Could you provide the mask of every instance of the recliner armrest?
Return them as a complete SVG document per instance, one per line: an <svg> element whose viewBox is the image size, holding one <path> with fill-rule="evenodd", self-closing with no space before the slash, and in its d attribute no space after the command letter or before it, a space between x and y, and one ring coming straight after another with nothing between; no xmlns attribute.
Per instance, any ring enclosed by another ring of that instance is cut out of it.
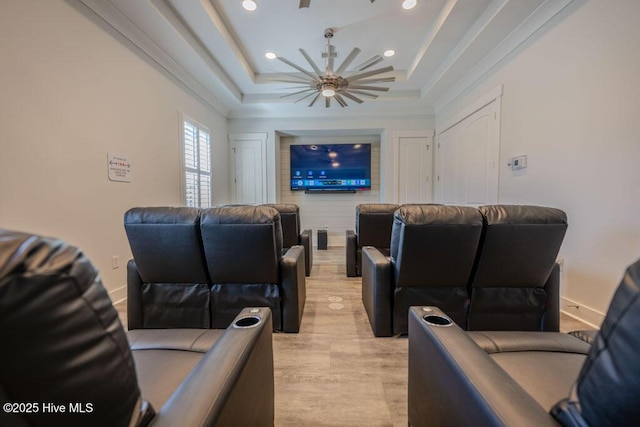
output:
<svg viewBox="0 0 640 427"><path fill-rule="evenodd" d="M290 248L280 260L281 299L282 317L282 332L299 332L303 312L306 299L306 288L304 258L304 250L303 246L297 245Z"/></svg>
<svg viewBox="0 0 640 427"><path fill-rule="evenodd" d="M446 316L439 308L431 307L432 312L424 312L421 307L411 307L409 315L409 365L408 406L409 424L416 426L443 425L512 426L534 426L557 425L551 416L484 351L461 329L454 323L448 326L429 325L422 317L426 315Z"/></svg>
<svg viewBox="0 0 640 427"><path fill-rule="evenodd" d="M132 259L127 262L127 323L128 321L127 329L130 330L143 328L143 320L141 296L141 290L143 283L136 264L134 260Z"/></svg>
<svg viewBox="0 0 640 427"><path fill-rule="evenodd" d="M300 244L304 247L305 257L305 271L306 277L310 275L313 264L312 236L312 229L304 229L300 234L299 238Z"/></svg>
<svg viewBox="0 0 640 427"><path fill-rule="evenodd" d="M393 312L393 297L392 266L389 258L383 255L377 248L370 246L364 246L362 250L362 298L373 332L376 337L393 336L392 318Z"/></svg>
<svg viewBox="0 0 640 427"><path fill-rule="evenodd" d="M151 423L155 427L184 425L188 426L235 425L272 426L274 422L274 374L272 340L272 322L270 309L264 308L245 308L212 347L162 407ZM256 325L245 327L234 326L239 319L254 317L261 319Z"/></svg>
<svg viewBox="0 0 640 427"><path fill-rule="evenodd" d="M357 236L354 230L346 230L346 268L348 277L357 277Z"/></svg>

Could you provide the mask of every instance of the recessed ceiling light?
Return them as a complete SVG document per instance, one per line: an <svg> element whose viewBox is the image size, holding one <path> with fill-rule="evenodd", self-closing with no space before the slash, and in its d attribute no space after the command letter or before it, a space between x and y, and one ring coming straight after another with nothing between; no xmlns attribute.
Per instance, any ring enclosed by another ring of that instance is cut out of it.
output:
<svg viewBox="0 0 640 427"><path fill-rule="evenodd" d="M417 4L417 0L404 0L402 4L402 7L407 10L414 8Z"/></svg>
<svg viewBox="0 0 640 427"><path fill-rule="evenodd" d="M252 11L256 10L257 6L257 3L253 0L244 0L242 3L243 8L248 11Z"/></svg>
<svg viewBox="0 0 640 427"><path fill-rule="evenodd" d="M386 57L391 57L395 55L395 50L391 49L387 50L382 54Z"/></svg>
<svg viewBox="0 0 640 427"><path fill-rule="evenodd" d="M265 57L270 60L278 58L277 57L277 55L273 52L267 52L266 54L265 52Z"/></svg>

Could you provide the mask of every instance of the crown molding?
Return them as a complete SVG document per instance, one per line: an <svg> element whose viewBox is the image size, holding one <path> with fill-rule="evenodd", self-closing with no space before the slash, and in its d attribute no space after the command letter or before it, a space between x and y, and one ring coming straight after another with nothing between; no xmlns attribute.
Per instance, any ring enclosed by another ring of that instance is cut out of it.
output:
<svg viewBox="0 0 640 427"><path fill-rule="evenodd" d="M191 95L200 100L205 105L224 117L228 116L230 109L225 105L207 88L196 79L165 52L146 34L132 22L118 9L110 1L98 0L66 0L72 5L99 25L107 30L114 36L121 41L138 55L153 65L161 72L170 78Z"/></svg>
<svg viewBox="0 0 640 427"><path fill-rule="evenodd" d="M542 30L548 23L575 0L548 0L541 5L494 49L486 56L469 72L449 90L441 97L434 102L434 109L436 114L440 112L456 100L464 93L475 85L494 70L500 63L513 53L537 32Z"/></svg>

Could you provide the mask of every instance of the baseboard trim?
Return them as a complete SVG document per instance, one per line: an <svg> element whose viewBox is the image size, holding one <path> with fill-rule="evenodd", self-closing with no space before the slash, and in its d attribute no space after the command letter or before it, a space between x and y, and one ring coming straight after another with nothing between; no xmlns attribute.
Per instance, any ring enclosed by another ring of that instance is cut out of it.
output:
<svg viewBox="0 0 640 427"><path fill-rule="evenodd" d="M108 292L108 294L111 300L114 305L121 302L125 301L127 297L127 290L126 285L122 287L118 288Z"/></svg>
<svg viewBox="0 0 640 427"><path fill-rule="evenodd" d="M569 316L587 324L592 327L599 329L606 315L594 309L565 297L560 297L560 308L561 312Z"/></svg>

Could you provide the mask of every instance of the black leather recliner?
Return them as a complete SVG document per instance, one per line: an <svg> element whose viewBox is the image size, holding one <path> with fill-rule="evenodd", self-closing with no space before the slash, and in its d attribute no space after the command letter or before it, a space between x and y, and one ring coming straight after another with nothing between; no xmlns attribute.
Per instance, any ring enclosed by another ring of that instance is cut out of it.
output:
<svg viewBox="0 0 640 427"><path fill-rule="evenodd" d="M283 246L280 215L274 208L263 206L248 207L210 208L202 211L201 226L202 239L206 263L211 281L211 297L212 327L222 327L230 322L244 305L259 306L267 306L271 308L276 329L286 332L299 332L306 298L306 290L304 264L304 248L300 246L293 246L282 256Z"/></svg>
<svg viewBox="0 0 640 427"><path fill-rule="evenodd" d="M301 223L299 209L298 205L281 203L279 204L266 204L262 205L275 208L280 214L283 237L283 250L286 251L290 248L296 245L301 245L304 247L305 261L305 275L309 277L313 265L312 236L312 229L301 230Z"/></svg>
<svg viewBox="0 0 640 427"><path fill-rule="evenodd" d="M128 326L130 330L144 328L210 328L210 280L206 265L200 232L200 208L186 208L159 207L157 208L134 208L127 211L124 217L124 226L134 258L128 262L127 295Z"/></svg>
<svg viewBox="0 0 640 427"><path fill-rule="evenodd" d="M628 268L613 298L601 328L589 345L588 334L578 333L574 336L553 332L519 332L507 331L465 332L451 322L442 311L434 307L412 307L409 324L409 364L408 411L409 425L416 426L464 425L485 426L546 426L636 426L640 417L638 398L640 391L640 335L637 330L640 323L640 260Z"/></svg>
<svg viewBox="0 0 640 427"><path fill-rule="evenodd" d="M354 277L361 276L362 272L362 264L361 255L363 246L372 246L377 248L384 256L389 256L390 248L391 233L393 222L393 215L395 211L400 206L393 204L361 204L356 207L355 220L355 230L346 230L346 261L347 277Z"/></svg>
<svg viewBox="0 0 640 427"><path fill-rule="evenodd" d="M483 224L482 216L476 208L432 205L406 205L395 211L391 241L391 257L387 258L381 251L373 247L363 247L362 298L374 335L378 337L407 333L408 310L411 305L440 305L458 323L465 324L469 297L467 288L477 251Z"/></svg>
<svg viewBox="0 0 640 427"><path fill-rule="evenodd" d="M226 328L244 306L263 306L272 308L274 330L298 333L306 296L303 246L293 246L283 256L280 215L274 208L262 206L232 206L206 209L180 208L133 208L125 213L125 227L134 258L128 265L128 305L129 329L182 327L187 328Z"/></svg>
<svg viewBox="0 0 640 427"><path fill-rule="evenodd" d="M470 284L470 294L471 298L466 329L473 330L534 330L559 331L559 267L556 260L567 229L567 216L562 210L546 207L519 205L489 205L478 208L484 219L484 227L475 268Z"/></svg>
<svg viewBox="0 0 640 427"><path fill-rule="evenodd" d="M0 410L0 426L146 426L196 426L251 425L272 426L274 421L274 388L271 315L267 308L246 308L228 330L152 329L133 331L127 336L92 264L79 250L58 240L0 229L0 336L3 342L0 357L0 400L4 404L17 404L16 410Z"/></svg>

